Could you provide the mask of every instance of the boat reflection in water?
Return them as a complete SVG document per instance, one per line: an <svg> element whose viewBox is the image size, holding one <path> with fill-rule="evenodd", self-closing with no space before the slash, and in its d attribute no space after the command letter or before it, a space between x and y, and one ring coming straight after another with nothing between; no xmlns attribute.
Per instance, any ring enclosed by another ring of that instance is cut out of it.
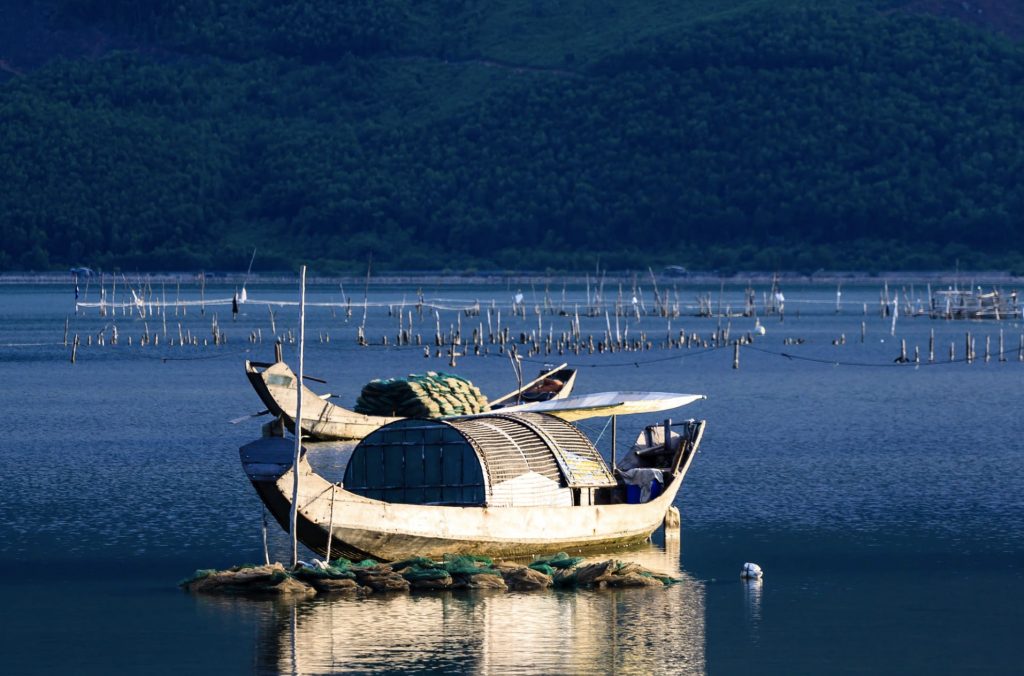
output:
<svg viewBox="0 0 1024 676"><path fill-rule="evenodd" d="M370 597L362 600L325 596L297 602L260 602L206 598L203 602L238 611L237 605L260 605L254 661L259 672L292 673L414 671L519 674L618 673L705 673L705 594L703 584L679 572L679 539L669 539L666 548L649 545L591 558L633 561L684 580L673 587L606 590L515 592L476 592L458 591Z"/></svg>

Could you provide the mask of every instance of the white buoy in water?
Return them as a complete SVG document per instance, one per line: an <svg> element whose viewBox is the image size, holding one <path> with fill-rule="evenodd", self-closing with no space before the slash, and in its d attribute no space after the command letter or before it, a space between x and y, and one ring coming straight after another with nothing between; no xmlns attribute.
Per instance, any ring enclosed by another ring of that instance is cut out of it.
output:
<svg viewBox="0 0 1024 676"><path fill-rule="evenodd" d="M748 562L743 565L741 572L741 578L751 580L760 580L763 576L763 572L761 568L758 564Z"/></svg>

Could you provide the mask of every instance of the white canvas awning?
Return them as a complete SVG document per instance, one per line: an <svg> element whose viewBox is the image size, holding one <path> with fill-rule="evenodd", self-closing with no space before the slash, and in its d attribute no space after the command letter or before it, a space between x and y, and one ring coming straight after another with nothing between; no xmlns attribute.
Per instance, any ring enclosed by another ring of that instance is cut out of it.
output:
<svg viewBox="0 0 1024 676"><path fill-rule="evenodd" d="M704 395L657 392L604 392L570 397L565 399L524 404L502 408L501 413L534 412L552 415L567 421L573 421L595 417L656 412L678 408L706 398Z"/></svg>

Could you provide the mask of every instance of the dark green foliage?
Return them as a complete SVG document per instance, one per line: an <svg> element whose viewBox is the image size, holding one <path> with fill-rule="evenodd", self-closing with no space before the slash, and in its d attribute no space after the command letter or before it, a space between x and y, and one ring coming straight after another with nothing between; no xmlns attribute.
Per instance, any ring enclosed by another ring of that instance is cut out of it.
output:
<svg viewBox="0 0 1024 676"><path fill-rule="evenodd" d="M744 269L932 268L946 266L1024 268L1024 182L1024 48L942 20L874 11L874 3L748 2L651 3L643 7L607 2L345 1L216 3L206 0L142 3L60 0L65 21L101 25L162 49L51 65L0 86L0 269L40 269L74 264L143 269L243 267L257 245L263 270L307 259L326 272L360 270L371 253L376 269L519 268L567 270L605 266L641 268L664 262L726 272ZM511 61L539 65L537 70L509 67Z"/></svg>
<svg viewBox="0 0 1024 676"><path fill-rule="evenodd" d="M248 58L267 53L311 59L333 58L349 54L368 54L391 51L400 47L409 23L405 3L398 0L304 0L300 2L280 2L276 0L254 0L226 3L209 0L148 0L144 2L129 0L58 0L59 11L66 21L91 23L126 34L130 38L155 39L171 47L192 53L215 54L235 59Z"/></svg>

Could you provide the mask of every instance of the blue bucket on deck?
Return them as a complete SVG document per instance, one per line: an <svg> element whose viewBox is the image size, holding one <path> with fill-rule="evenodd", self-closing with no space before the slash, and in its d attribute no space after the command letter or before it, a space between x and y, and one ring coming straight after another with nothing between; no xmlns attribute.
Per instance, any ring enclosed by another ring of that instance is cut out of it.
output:
<svg viewBox="0 0 1024 676"><path fill-rule="evenodd" d="M626 485L626 502L629 504L639 504L641 501L641 487L633 485ZM652 480L650 488L650 500L653 500L661 494L661 484L656 480Z"/></svg>

